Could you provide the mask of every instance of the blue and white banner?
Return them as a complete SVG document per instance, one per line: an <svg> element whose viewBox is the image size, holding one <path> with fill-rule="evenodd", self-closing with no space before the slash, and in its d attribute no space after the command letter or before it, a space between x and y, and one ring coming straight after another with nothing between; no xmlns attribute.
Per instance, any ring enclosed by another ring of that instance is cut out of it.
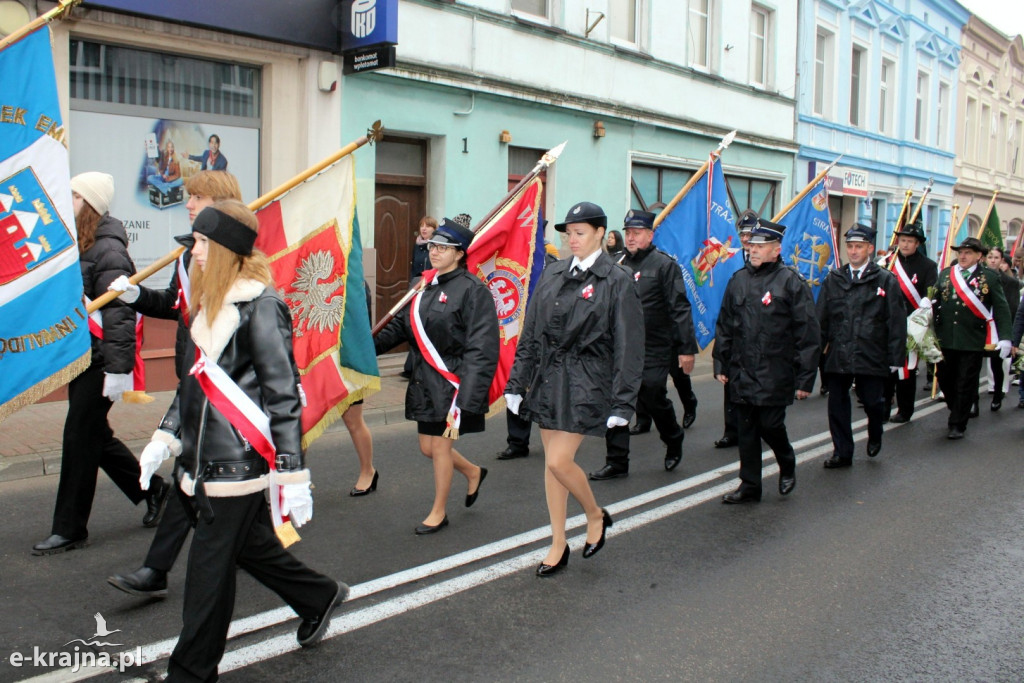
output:
<svg viewBox="0 0 1024 683"><path fill-rule="evenodd" d="M698 344L702 350L714 339L716 324L726 286L734 273L744 266L742 252L733 214L729 207L724 176L717 155L712 153L707 171L662 221L655 232L653 243L660 249L673 256L680 265L692 311L694 326Z"/></svg>
<svg viewBox="0 0 1024 683"><path fill-rule="evenodd" d="M4 74L4 93L0 116L0 420L73 379L90 363L90 346L71 197L69 165L52 57L49 28L43 27L0 52L0 73Z"/></svg>
<svg viewBox="0 0 1024 683"><path fill-rule="evenodd" d="M797 268L808 282L816 300L827 273L838 264L837 245L829 211L827 185L824 179L776 222L787 226L781 244L781 257L784 262Z"/></svg>

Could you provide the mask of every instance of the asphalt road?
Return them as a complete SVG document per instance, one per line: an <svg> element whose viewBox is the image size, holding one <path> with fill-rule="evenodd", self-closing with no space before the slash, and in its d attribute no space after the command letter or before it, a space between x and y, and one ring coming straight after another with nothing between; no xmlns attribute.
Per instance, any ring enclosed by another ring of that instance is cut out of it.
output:
<svg viewBox="0 0 1024 683"><path fill-rule="evenodd" d="M697 423L687 433L683 464L672 474L662 470L662 446L654 434L634 438L630 477L593 485L598 499L616 518L604 551L587 561L580 557L584 521L577 516L570 567L556 578L537 579L532 572L548 547L539 436L528 459L500 462L493 455L504 446L504 420L490 420L486 434L467 436L456 445L467 457L491 470L475 507L464 509L465 482L457 474L448 511L451 525L436 536L416 537L411 531L428 512L432 493L431 466L417 451L414 425L385 427L374 432L380 489L364 499L347 496L358 471L348 435L328 434L311 448L316 513L295 552L308 564L352 585L352 598L337 611L328 639L312 650L298 651L293 636L298 622L277 597L242 574L234 618L243 634L231 639L221 670L225 681L682 681L1024 681L1024 549L1019 532L1024 515L1024 475L1020 447L1024 416L1010 400L999 414L984 410L960 443L945 440L945 407L924 403L913 421L886 432L882 454L872 461L864 456L863 427L853 469L826 472L820 463L830 453L824 399L816 396L790 408L789 429L801 460L794 494L779 498L776 474L767 474L763 503L728 507L717 502L735 483L737 451L710 447L721 432L721 390L708 376L695 383L701 401ZM105 577L140 565L153 533L109 481L101 475L87 549L44 558L30 556L31 544L48 536L56 476L0 484L0 610L0 681L23 680L49 672L52 680L75 680L96 670L72 674L33 666L30 653L72 650L75 638L89 639L100 611L120 646L92 649L115 652L141 647L145 664L121 675L101 674L92 680L155 679L180 627L184 556L171 576L168 600L147 603L108 587ZM603 463L603 441L588 438L577 460L589 472ZM30 655L20 668L11 665L11 652Z"/></svg>

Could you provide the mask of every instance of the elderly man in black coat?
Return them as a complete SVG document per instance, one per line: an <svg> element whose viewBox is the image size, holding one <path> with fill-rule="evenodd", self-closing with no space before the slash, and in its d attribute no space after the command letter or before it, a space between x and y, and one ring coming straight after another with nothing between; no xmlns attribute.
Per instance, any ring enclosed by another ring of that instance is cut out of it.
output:
<svg viewBox="0 0 1024 683"><path fill-rule="evenodd" d="M795 455L785 427L785 411L795 398L804 400L812 391L817 369L820 333L811 290L799 272L779 262L784 226L759 218L752 231L747 265L733 275L726 289L716 328L716 341L713 354L715 376L723 385L728 384L737 421L740 456L740 487L723 497L723 503L732 504L761 501L761 439L772 448L780 468L779 493L786 496L795 486Z"/></svg>
<svg viewBox="0 0 1024 683"><path fill-rule="evenodd" d="M820 325L825 381L828 392L828 417L834 452L823 464L826 469L849 467L852 463L854 447L851 419L850 389L854 382L868 418L867 456L874 457L881 451L884 415L886 411L885 388L890 374L904 365L906 350L906 317L899 284L894 274L880 267L870 259L874 250L875 230L856 223L845 236L849 265L830 271L817 300L817 312Z"/></svg>

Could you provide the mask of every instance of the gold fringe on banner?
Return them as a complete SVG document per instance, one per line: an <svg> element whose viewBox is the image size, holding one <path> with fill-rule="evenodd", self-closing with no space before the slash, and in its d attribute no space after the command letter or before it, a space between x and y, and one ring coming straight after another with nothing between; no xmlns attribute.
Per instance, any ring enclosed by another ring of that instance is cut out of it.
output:
<svg viewBox="0 0 1024 683"><path fill-rule="evenodd" d="M0 423L18 410L34 403L45 396L70 382L90 366L92 352L90 348L85 354L61 370L19 394L0 406Z"/></svg>
<svg viewBox="0 0 1024 683"><path fill-rule="evenodd" d="M380 376L364 375L347 368L345 368L349 381L366 382L366 385L354 391L331 409L313 426L302 436L301 445L305 451L311 444L325 432L327 428L345 413L352 404L380 391L381 385Z"/></svg>

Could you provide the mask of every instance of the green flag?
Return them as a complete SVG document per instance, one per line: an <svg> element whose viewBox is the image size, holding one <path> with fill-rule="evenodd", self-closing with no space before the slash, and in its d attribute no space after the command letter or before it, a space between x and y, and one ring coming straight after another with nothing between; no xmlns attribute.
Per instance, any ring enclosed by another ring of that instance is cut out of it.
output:
<svg viewBox="0 0 1024 683"><path fill-rule="evenodd" d="M988 247L997 247L1004 250L1004 243L1001 231L999 218L997 212L996 207L993 203L992 209L987 222L981 232L979 238L984 245Z"/></svg>

